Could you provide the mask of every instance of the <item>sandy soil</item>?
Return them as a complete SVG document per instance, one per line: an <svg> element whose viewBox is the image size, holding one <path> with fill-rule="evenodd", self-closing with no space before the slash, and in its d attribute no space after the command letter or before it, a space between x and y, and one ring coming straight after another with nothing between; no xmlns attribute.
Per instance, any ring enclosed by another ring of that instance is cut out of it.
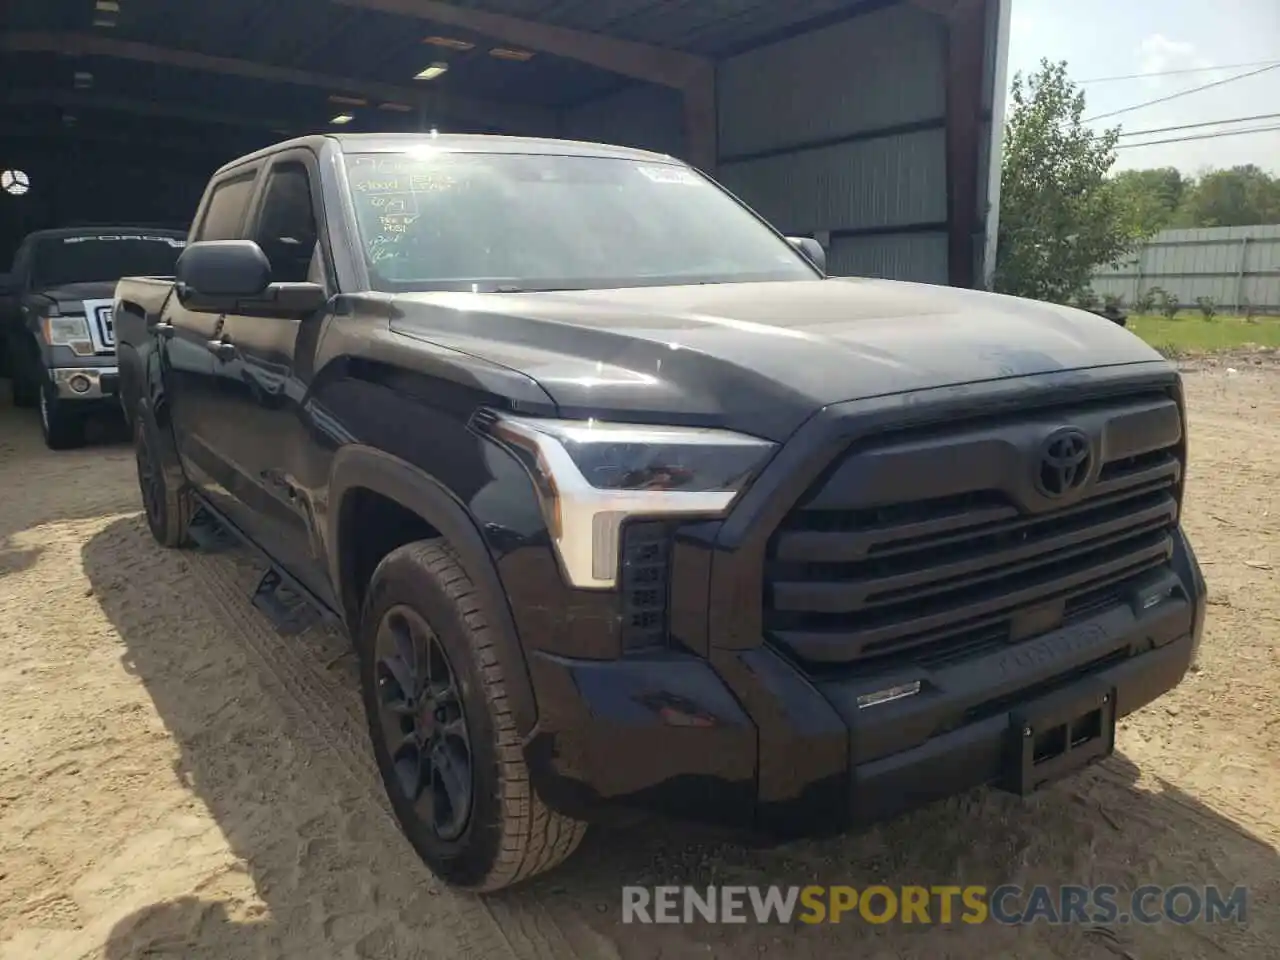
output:
<svg viewBox="0 0 1280 960"><path fill-rule="evenodd" d="M1116 758L1027 802L996 793L971 794L841 841L753 851L651 826L593 832L566 867L519 890L483 901L446 892L418 863L391 820L366 744L350 657L341 637L317 630L287 641L275 635L247 601L258 571L238 551L170 553L153 546L140 517L130 449L116 441L57 456L44 450L31 415L0 410L0 958L154 957L247 958L614 958L999 957L1155 960L1280 956L1280 496L1280 368L1217 363L1189 372L1193 463L1187 519L1210 582L1213 600L1202 666L1174 693L1123 724ZM1248 924L1095 928L873 927L856 920L832 927L623 926L619 888L626 883L1035 883L1244 884L1250 891Z"/></svg>

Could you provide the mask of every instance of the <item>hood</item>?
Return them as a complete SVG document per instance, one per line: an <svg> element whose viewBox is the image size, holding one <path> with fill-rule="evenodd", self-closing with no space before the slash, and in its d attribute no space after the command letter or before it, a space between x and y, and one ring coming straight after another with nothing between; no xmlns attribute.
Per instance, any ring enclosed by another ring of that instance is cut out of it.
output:
<svg viewBox="0 0 1280 960"><path fill-rule="evenodd" d="M83 300L108 300L113 299L116 281L97 281L67 284L35 290L31 292L31 296L43 298L56 304L62 314L84 314Z"/></svg>
<svg viewBox="0 0 1280 960"><path fill-rule="evenodd" d="M424 293L399 296L393 300L392 329L403 335L430 341L522 371L538 381L566 416L665 417L671 422L714 424L781 440L818 409L832 403L924 389L1040 374L1163 360L1132 333L1085 311L978 291L890 281L844 278L816 281L728 284L513 294Z"/></svg>

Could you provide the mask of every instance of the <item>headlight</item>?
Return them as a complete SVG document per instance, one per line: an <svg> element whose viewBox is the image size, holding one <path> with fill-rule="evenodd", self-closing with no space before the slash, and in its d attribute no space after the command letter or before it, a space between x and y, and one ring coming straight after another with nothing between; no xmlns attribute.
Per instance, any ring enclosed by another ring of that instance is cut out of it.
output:
<svg viewBox="0 0 1280 960"><path fill-rule="evenodd" d="M51 345L61 345L70 347L74 353L80 356L92 356L94 351L85 318L74 316L44 316L41 320L45 341Z"/></svg>
<svg viewBox="0 0 1280 960"><path fill-rule="evenodd" d="M492 415L480 422L481 429L513 451L528 469L536 485L547 525L569 581L576 587L606 589L616 586L620 535L622 523L630 517L722 516L775 450L775 444L751 436L715 429L547 419Z"/></svg>

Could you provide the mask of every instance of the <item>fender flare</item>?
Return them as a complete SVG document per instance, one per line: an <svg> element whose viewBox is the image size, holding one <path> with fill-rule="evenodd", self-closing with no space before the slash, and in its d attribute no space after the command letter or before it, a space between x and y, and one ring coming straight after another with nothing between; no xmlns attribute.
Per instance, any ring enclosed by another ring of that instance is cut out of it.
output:
<svg viewBox="0 0 1280 960"><path fill-rule="evenodd" d="M354 585L344 569L340 536L344 499L354 488L364 488L393 501L431 525L454 549L465 571L480 592L493 627L504 670L504 684L518 732L523 739L532 734L537 721L537 709L528 667L505 590L491 555L473 518L455 495L425 471L393 455L361 444L349 444L339 449L332 464L329 497L327 548L330 575L337 590L349 631L353 636L358 627Z"/></svg>

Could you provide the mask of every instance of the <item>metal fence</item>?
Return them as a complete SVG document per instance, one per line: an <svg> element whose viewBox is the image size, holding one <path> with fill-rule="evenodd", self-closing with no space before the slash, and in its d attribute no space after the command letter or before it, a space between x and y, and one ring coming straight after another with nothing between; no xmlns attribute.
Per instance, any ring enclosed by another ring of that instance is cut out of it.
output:
<svg viewBox="0 0 1280 960"><path fill-rule="evenodd" d="M1168 230L1156 234L1130 255L1117 263L1095 271L1091 288L1100 296L1117 295L1129 306L1143 292L1159 286L1187 306L1193 306L1199 297L1211 297L1220 310L1243 312L1248 308L1259 313L1280 313L1280 224L1242 227Z"/></svg>

